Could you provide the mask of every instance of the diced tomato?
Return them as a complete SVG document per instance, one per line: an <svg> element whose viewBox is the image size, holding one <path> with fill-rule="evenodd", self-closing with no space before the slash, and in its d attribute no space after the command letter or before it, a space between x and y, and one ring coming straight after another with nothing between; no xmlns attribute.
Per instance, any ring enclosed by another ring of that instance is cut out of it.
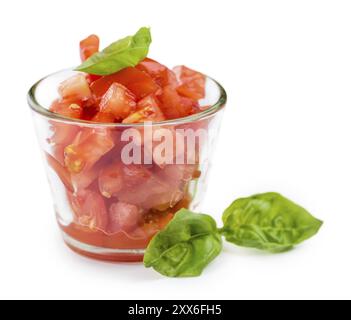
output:
<svg viewBox="0 0 351 320"><path fill-rule="evenodd" d="M184 190L184 189L191 180L195 179L195 174L197 170L197 166L195 165L182 165L174 164L172 165L168 165L163 168L160 171L158 175L162 180L163 181L169 185L179 188L179 190Z"/></svg>
<svg viewBox="0 0 351 320"><path fill-rule="evenodd" d="M190 99L192 98L182 97L181 95L181 103L184 107L185 110L189 110L189 115L195 114L200 112L202 111L198 101L194 100Z"/></svg>
<svg viewBox="0 0 351 320"><path fill-rule="evenodd" d="M90 36L80 42L80 51L81 59L83 62L99 51L99 47L100 41L99 37L95 35L90 35Z"/></svg>
<svg viewBox="0 0 351 320"><path fill-rule="evenodd" d="M146 181L141 184L136 185L128 187L124 187L118 195L119 200L125 202L136 205L145 209L158 208L168 208L172 207L182 199L183 195L182 191L179 190L170 185L168 185L162 181L155 175L151 175Z"/></svg>
<svg viewBox="0 0 351 320"><path fill-rule="evenodd" d="M139 100L143 98L160 90L160 88L152 78L151 76L144 72L132 67L130 67L111 75L103 77L91 84L91 89L93 93L96 97L101 98L107 91L113 83L117 83L121 84L126 87L136 96L137 100Z"/></svg>
<svg viewBox="0 0 351 320"><path fill-rule="evenodd" d="M108 214L106 208L105 203L103 199L99 194L89 190L84 190L86 191L81 191L75 194L68 193L68 197L72 208L75 214L75 221L79 224L83 226L88 227L91 231L95 231L99 230L107 233L108 221Z"/></svg>
<svg viewBox="0 0 351 320"><path fill-rule="evenodd" d="M129 232L136 228L140 222L142 217L142 211L136 206L121 202L113 204L110 208L109 215L110 220L109 227L109 232L114 233L121 231Z"/></svg>
<svg viewBox="0 0 351 320"><path fill-rule="evenodd" d="M135 97L127 88L122 85L117 83L113 83L103 97L100 103L100 112L109 113L113 114L116 117L114 118L123 120L125 118L136 109L136 104Z"/></svg>
<svg viewBox="0 0 351 320"><path fill-rule="evenodd" d="M157 167L163 168L167 165L172 165L185 158L185 156L187 153L187 147L188 149L187 143L188 141L182 132L178 132L175 127L170 126L163 128L168 130L170 137L161 142L157 141L153 143L154 147L153 154L153 158L154 162L159 166ZM173 151L174 152L165 158L165 154L159 154L162 149L169 151ZM158 149L161 145L161 149L159 151ZM170 157L173 156L173 158Z"/></svg>
<svg viewBox="0 0 351 320"><path fill-rule="evenodd" d="M142 232L148 236L153 236L157 233L165 228L174 217L174 215L170 213L165 215L160 213L156 215L153 215L152 219L151 219L144 224L142 228Z"/></svg>
<svg viewBox="0 0 351 320"><path fill-rule="evenodd" d="M154 122L160 122L166 120L166 119L161 110L159 106L159 103L155 95L150 95L145 98L139 101L137 105L137 112L134 113L130 115L125 119L124 119L123 123L127 124L147 122L147 121Z"/></svg>
<svg viewBox="0 0 351 320"><path fill-rule="evenodd" d="M99 169L94 166L94 167L90 169L77 174L72 173L71 176L71 182L75 192L78 192L84 190L93 184L93 183L98 177L99 173Z"/></svg>
<svg viewBox="0 0 351 320"><path fill-rule="evenodd" d="M55 100L52 104L50 108L50 111L64 116L67 117L75 119L80 119L82 116L83 108L79 104L71 102L72 101L66 100Z"/></svg>
<svg viewBox="0 0 351 320"><path fill-rule="evenodd" d="M87 121L93 121L92 119L97 115L98 111L98 110L95 106L91 106L85 107L84 105L83 109L83 113L81 119Z"/></svg>
<svg viewBox="0 0 351 320"><path fill-rule="evenodd" d="M79 130L78 127L74 126L74 125L57 122L52 121L51 128L52 129L53 133L52 137L48 140L50 144L55 145L61 145L66 146L73 141L75 137Z"/></svg>
<svg viewBox="0 0 351 320"><path fill-rule="evenodd" d="M65 148L65 164L69 171L73 173L80 173L83 169L87 170L91 168L94 164L106 154L114 148L114 143L109 130L107 129L87 129L89 128L83 130L78 134L73 143Z"/></svg>
<svg viewBox="0 0 351 320"><path fill-rule="evenodd" d="M143 165L125 165L121 163L114 163L101 171L99 177L99 187L101 194L107 198L116 197L120 197L121 194L128 193L131 198L133 197L133 190L136 188L148 183L148 182L152 176L151 172ZM132 202L132 205L139 202ZM137 197L139 195L134 195Z"/></svg>
<svg viewBox="0 0 351 320"><path fill-rule="evenodd" d="M123 187L123 169L121 164L117 163L104 168L100 173L99 176L99 188L102 195L107 198L111 198L112 196L116 196L118 193Z"/></svg>
<svg viewBox="0 0 351 320"><path fill-rule="evenodd" d="M169 85L170 85L177 88L178 84L177 78L173 71L172 71L165 66L161 64L156 61L149 58L147 58L144 60L136 66L136 68L149 74L156 82L156 83L162 87Z"/></svg>
<svg viewBox="0 0 351 320"><path fill-rule="evenodd" d="M74 76L61 83L60 87L59 88L59 92L60 96L64 99L72 100L85 101L91 98L91 92L88 81L87 81L86 77L82 74L78 74Z"/></svg>
<svg viewBox="0 0 351 320"><path fill-rule="evenodd" d="M205 93L206 77L202 74L196 71L190 69L184 66L181 66L174 69L175 72L178 76L181 83L177 90L181 95L190 98L194 100L199 100L205 98Z"/></svg>
<svg viewBox="0 0 351 320"><path fill-rule="evenodd" d="M96 81L102 78L102 76L90 74L87 74L86 77L89 84L91 84Z"/></svg>
<svg viewBox="0 0 351 320"><path fill-rule="evenodd" d="M51 121L51 126L50 128L53 132L52 136L48 139L48 143L52 146L53 151L53 155L57 161L64 165L64 148L72 142L79 131L79 127L69 124L63 123L56 121Z"/></svg>
<svg viewBox="0 0 351 320"><path fill-rule="evenodd" d="M124 186L128 189L142 184L148 181L148 180L151 176L150 172L145 166L141 165L124 165L122 166L123 176Z"/></svg>
<svg viewBox="0 0 351 320"><path fill-rule="evenodd" d="M114 115L111 113L103 112L99 112L90 120L94 122L105 123L114 123L116 119Z"/></svg>
<svg viewBox="0 0 351 320"><path fill-rule="evenodd" d="M192 107L188 103L184 103L184 101L180 95L178 94L177 90L170 86L166 86L163 90L161 97L162 104L161 105L161 109L168 120L169 119L173 119L182 118L188 116L192 114Z"/></svg>

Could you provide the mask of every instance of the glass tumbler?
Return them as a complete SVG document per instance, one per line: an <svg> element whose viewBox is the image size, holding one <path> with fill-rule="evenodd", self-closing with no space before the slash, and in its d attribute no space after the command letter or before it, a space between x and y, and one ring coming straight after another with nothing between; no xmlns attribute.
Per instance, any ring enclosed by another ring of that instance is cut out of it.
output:
<svg viewBox="0 0 351 320"><path fill-rule="evenodd" d="M179 209L199 210L208 182L208 174L224 107L227 99L225 91L219 83L208 77L206 85L206 97L200 101L202 112L185 118L155 123L147 122L130 125L124 124L105 124L67 118L49 111L51 103L58 98L57 88L61 82L77 73L67 69L51 75L37 82L30 90L28 96L41 149L44 155L49 181L51 187L57 220L65 242L73 251L88 257L106 261L125 262L137 262L142 261L145 250L153 236L167 225Z"/></svg>

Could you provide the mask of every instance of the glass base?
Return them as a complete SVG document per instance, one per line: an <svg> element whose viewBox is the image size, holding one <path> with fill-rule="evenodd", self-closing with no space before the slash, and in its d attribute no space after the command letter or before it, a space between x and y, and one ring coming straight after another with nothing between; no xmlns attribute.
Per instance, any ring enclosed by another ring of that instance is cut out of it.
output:
<svg viewBox="0 0 351 320"><path fill-rule="evenodd" d="M63 232L63 238L67 246L73 251L83 256L97 260L112 262L142 262L144 257L145 249L111 249L99 247L94 246L83 243L71 237L67 233Z"/></svg>

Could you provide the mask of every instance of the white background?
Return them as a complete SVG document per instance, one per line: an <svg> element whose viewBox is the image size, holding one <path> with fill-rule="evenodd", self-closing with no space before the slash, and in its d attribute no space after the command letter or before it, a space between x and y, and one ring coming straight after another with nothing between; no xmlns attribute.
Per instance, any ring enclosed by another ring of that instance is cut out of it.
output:
<svg viewBox="0 0 351 320"><path fill-rule="evenodd" d="M0 90L1 94L0 153L0 298L10 298L185 299L290 299L351 298L351 119L351 1L297 0L187 1L107 1L67 0L0 1ZM104 46L144 25L151 25L154 39L150 56L170 66L184 64L217 78L228 91L229 99L204 210L220 220L221 212L235 198L268 191L278 191L300 203L326 223L319 235L292 252L281 255L268 255L227 245L224 252L204 273L202 277L193 279L172 279L164 278L140 265L107 264L91 261L71 253L63 244L55 221L50 195L26 99L26 92L32 83L48 73L75 65L79 62L77 47L79 40L92 33L100 34Z"/></svg>

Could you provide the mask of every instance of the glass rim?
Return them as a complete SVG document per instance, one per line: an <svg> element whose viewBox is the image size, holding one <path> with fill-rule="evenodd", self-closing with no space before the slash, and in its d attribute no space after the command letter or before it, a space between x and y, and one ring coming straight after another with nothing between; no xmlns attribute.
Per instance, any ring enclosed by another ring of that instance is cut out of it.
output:
<svg viewBox="0 0 351 320"><path fill-rule="evenodd" d="M146 123L125 124L121 123L103 123L71 118L55 113L44 107L39 103L36 96L37 90L41 83L50 78L61 73L66 72L75 71L72 69L65 69L51 74L37 81L30 89L27 95L27 101L32 111L48 118L70 124L79 125L79 124L87 126L96 126L120 128L133 127L141 127L146 125ZM210 79L216 85L219 90L219 97L218 101L205 110L199 113L182 118L156 122L152 122L152 126L177 125L191 123L206 119L215 114L224 108L227 102L227 93L223 86L217 81L209 76L205 75L207 79Z"/></svg>

